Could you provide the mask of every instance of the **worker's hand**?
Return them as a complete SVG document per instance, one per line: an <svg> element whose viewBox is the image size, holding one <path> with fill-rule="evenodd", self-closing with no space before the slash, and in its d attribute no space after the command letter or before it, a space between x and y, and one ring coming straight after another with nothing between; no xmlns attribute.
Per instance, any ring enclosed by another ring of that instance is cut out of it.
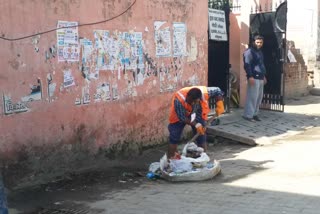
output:
<svg viewBox="0 0 320 214"><path fill-rule="evenodd" d="M217 116L222 115L220 114L224 113L225 109L224 108L224 104L222 100L220 100L216 102L216 104L215 111Z"/></svg>
<svg viewBox="0 0 320 214"><path fill-rule="evenodd" d="M197 123L195 126L197 131L200 135L204 135L206 130L206 128L202 126L202 124L201 123Z"/></svg>
<svg viewBox="0 0 320 214"><path fill-rule="evenodd" d="M186 124L190 125L191 126L195 126L197 122L195 120L191 122L189 119L187 119L183 122Z"/></svg>
<svg viewBox="0 0 320 214"><path fill-rule="evenodd" d="M252 77L251 76L248 80L250 85L253 86L254 86L255 82L255 79Z"/></svg>

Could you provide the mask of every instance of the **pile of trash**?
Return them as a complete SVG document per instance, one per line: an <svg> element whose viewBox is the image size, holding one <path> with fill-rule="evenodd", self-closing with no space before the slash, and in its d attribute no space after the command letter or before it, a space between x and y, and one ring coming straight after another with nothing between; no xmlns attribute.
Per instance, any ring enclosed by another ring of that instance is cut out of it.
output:
<svg viewBox="0 0 320 214"><path fill-rule="evenodd" d="M218 174L221 170L220 163L215 160L211 161L208 155L204 152L203 148L197 146L195 143L191 142L186 144L183 149L181 155L176 154L174 159L171 159L168 161L166 154L161 158L159 162L152 163L149 168L149 172L147 175L148 178L155 178L160 177L170 181L196 181L207 180L212 178Z"/></svg>

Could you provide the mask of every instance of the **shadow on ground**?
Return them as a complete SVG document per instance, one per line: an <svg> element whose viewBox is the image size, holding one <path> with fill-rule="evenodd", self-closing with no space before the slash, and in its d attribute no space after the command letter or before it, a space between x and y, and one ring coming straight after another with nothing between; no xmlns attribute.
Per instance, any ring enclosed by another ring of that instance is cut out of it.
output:
<svg viewBox="0 0 320 214"><path fill-rule="evenodd" d="M146 175L149 165L154 162L158 162L165 153L167 149L167 145L162 145L145 151L139 156L125 161L134 163L127 166L123 165L91 171L79 174L71 174L64 178L58 179L46 184L22 189L9 192L8 199L9 207L13 208L18 211L17 213L40 214L50 213L58 209L69 209L68 213L73 213L71 210L76 208L75 213L80 211L89 209L83 205L76 204L76 201L80 201L93 202L107 197L111 197L109 193L120 191L125 189L128 190L149 182L154 183L170 183L161 179L154 181L147 180ZM234 158L236 154L248 149L251 147L218 137L214 142L209 142L208 155L213 159L221 160ZM219 180L229 180L234 178L224 176L222 172L217 178ZM257 168L253 169L249 167L247 173L248 174L261 169ZM229 165L228 161L221 161L222 167ZM99 213L99 210L90 210L90 213ZM259 163L248 163L244 165L259 165Z"/></svg>

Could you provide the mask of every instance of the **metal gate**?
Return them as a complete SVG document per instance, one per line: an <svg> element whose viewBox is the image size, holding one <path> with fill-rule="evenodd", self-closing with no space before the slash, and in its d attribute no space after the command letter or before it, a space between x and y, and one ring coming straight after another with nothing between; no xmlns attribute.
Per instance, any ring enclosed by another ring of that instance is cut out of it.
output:
<svg viewBox="0 0 320 214"><path fill-rule="evenodd" d="M229 66L230 68L229 61L229 12L230 14L229 0L209 0L208 3L209 8L220 10L223 10L225 13L225 19L227 35L228 38L227 41L218 41L209 39L208 42L208 87L212 86L219 87L225 94L225 102L226 112L229 112L230 107L229 84ZM210 38L209 35L208 33L208 38Z"/></svg>
<svg viewBox="0 0 320 214"><path fill-rule="evenodd" d="M262 103L260 108L264 109L284 112L284 64L286 61L287 56L286 51L286 34L287 12L287 1L285 1L276 8L276 11L266 12L261 12L261 6L256 9L255 13L250 15L250 35L249 41L252 41L252 38L257 34L264 36L264 44L262 50L264 56L267 73L267 83L264 88L264 94Z"/></svg>

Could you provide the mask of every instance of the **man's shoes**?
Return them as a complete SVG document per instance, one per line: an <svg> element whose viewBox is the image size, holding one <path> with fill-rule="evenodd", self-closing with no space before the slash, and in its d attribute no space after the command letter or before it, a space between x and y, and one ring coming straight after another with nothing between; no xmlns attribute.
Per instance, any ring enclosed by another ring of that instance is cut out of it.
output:
<svg viewBox="0 0 320 214"><path fill-rule="evenodd" d="M257 121L253 118L250 118L243 116L242 115L243 119L244 119L251 122L255 122Z"/></svg>
<svg viewBox="0 0 320 214"><path fill-rule="evenodd" d="M253 116L253 119L256 121L261 121L261 119L257 116Z"/></svg>

